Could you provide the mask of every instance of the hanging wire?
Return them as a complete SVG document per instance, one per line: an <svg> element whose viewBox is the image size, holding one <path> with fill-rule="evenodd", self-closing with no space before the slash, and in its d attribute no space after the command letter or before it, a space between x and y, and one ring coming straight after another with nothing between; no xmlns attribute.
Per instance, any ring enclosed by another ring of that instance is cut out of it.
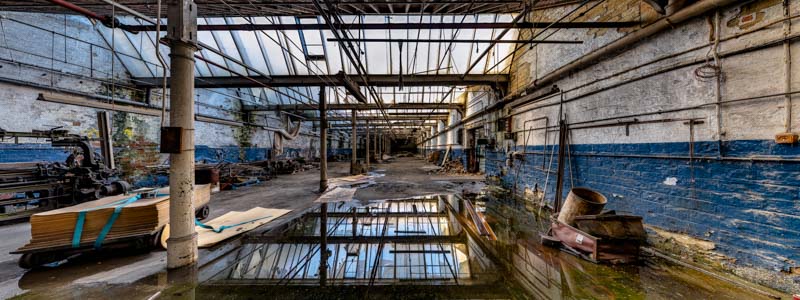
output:
<svg viewBox="0 0 800 300"><path fill-rule="evenodd" d="M711 18L707 18L712 31L709 38L713 39L713 43L709 47L708 51L706 54L706 62L694 70L694 75L699 81L708 82L715 81L721 75L721 71L719 57L719 27L718 29ZM713 64L711 61L713 58Z"/></svg>
<svg viewBox="0 0 800 300"><path fill-rule="evenodd" d="M114 98L116 93L115 58L115 54L117 53L116 48L116 22L111 22L111 50L112 52L110 56L111 60L111 73L110 75L112 79L111 84L111 93L110 97L111 101L112 109L114 109ZM112 5L112 18L116 20L116 7Z"/></svg>
<svg viewBox="0 0 800 300"><path fill-rule="evenodd" d="M156 56L158 60L161 65L162 71L162 91L160 96L161 100L161 114L160 123L161 127L165 127L166 101L167 77L167 66L165 61L160 52L161 45L158 42L154 43L155 48ZM155 35L156 40L160 39L161 19L161 15L162 11L161 6L161 0L157 0L156 34Z"/></svg>

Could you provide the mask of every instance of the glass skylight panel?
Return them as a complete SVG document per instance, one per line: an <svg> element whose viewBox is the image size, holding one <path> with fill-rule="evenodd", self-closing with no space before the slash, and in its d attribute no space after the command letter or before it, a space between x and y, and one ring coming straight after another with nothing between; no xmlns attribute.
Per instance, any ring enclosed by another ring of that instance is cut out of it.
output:
<svg viewBox="0 0 800 300"><path fill-rule="evenodd" d="M144 77L149 77L154 75L142 60L136 47L131 42L124 31L120 30L115 30L108 28L103 28L100 31L111 49L112 49L116 52L116 56L128 72L130 72L133 76ZM50 49L50 47L46 47L46 49Z"/></svg>
<svg viewBox="0 0 800 300"><path fill-rule="evenodd" d="M239 47L232 37L230 31L213 31L212 34L215 43L209 44L228 56L242 62ZM249 71L245 67L231 61L226 61L226 66L231 69L240 74L249 75L254 75ZM209 24L225 24L224 20L216 18L209 21Z"/></svg>
<svg viewBox="0 0 800 300"><path fill-rule="evenodd" d="M256 32L250 31L233 31L231 34L236 44L240 46L240 51L242 55L242 61L251 67L265 74L269 74L270 73L265 61L264 55L256 37ZM250 71L251 75L258 75L257 73Z"/></svg>
<svg viewBox="0 0 800 300"><path fill-rule="evenodd" d="M138 51L144 60L154 66L151 68L154 72L155 76L162 76L164 71L169 72L169 47L155 42L159 39L154 31L152 32L141 32L133 37L139 38L141 42L137 46L139 47ZM160 47L161 55L167 65L165 71L162 67L156 54L155 47ZM165 36L164 31L160 35Z"/></svg>
<svg viewBox="0 0 800 300"><path fill-rule="evenodd" d="M344 66L349 75L359 74L336 41L326 41L336 36L329 30L320 30L299 30L270 31L198 31L198 40L230 56L263 73L271 75L316 75L323 76L337 74ZM514 44L506 43L495 44L489 54L479 60L476 58L489 47L489 43L434 43L404 41L400 52L399 42L354 42L356 55L371 74L383 74L402 75L463 74L470 65L475 64L470 74L480 74L514 50ZM134 77L155 77L162 75L155 51L157 39L154 32L130 33L118 31L114 42L120 60ZM351 30L346 37L374 39L427 39L486 40L496 39L503 29L461 29L384 30ZM426 87L410 86L375 87L385 103L438 103L446 96L442 103L463 102L465 90L462 86L448 93L452 87L440 86ZM341 16L346 24L364 23L371 24L394 23L435 23L510 22L514 16L510 14L452 15L431 15L362 16ZM261 104L283 104L316 103L318 95L318 87L280 87L281 93L259 86L240 89L242 98ZM239 17L197 19L199 24L251 24L250 20L256 24L314 24L325 23L321 18L288 17L255 17L249 20ZM198 54L214 63L241 73L257 77L257 73L207 50L200 50ZM236 75L201 60L196 60L196 74L201 77L224 77ZM329 103L352 103L356 101L341 87L329 87L326 96ZM400 111L393 110L388 113L413 113L444 112L448 110L416 109ZM506 73L511 59L506 59L497 67L485 73ZM501 40L514 40L517 35L516 29L512 29ZM362 86L361 90L371 104L374 100L368 88ZM160 45L164 57L168 60L169 47ZM110 41L110 29L101 29L102 35ZM125 18L125 24L142 23L138 20ZM344 115L349 116L349 111L339 111ZM380 111L367 112L379 116Z"/></svg>
<svg viewBox="0 0 800 300"><path fill-rule="evenodd" d="M284 45L286 49L287 47L291 55L287 54L287 56L290 62L289 62L295 75L308 75L309 73L308 68L304 65L306 64L305 53L303 52L301 39L298 31L284 31L280 34L280 38L285 40Z"/></svg>

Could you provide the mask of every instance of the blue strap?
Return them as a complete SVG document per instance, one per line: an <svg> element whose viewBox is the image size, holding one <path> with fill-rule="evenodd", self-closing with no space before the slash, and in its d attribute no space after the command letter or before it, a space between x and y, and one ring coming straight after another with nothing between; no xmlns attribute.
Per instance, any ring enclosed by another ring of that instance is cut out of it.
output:
<svg viewBox="0 0 800 300"><path fill-rule="evenodd" d="M131 198L126 198L110 203L97 207L95 207L85 210L79 212L75 227L74 229L72 243L72 247L75 248L79 247L86 216L88 212L101 209L115 206L124 203Z"/></svg>
<svg viewBox="0 0 800 300"><path fill-rule="evenodd" d="M81 211L79 212L73 234L72 245L73 249L79 247L87 213L91 211L97 210L105 208L115 207L116 208L98 236L94 244L95 248L100 248L106 236L110 231L114 223L124 207L141 199L141 194L137 194L137 195L100 206ZM156 197L168 196L170 194L164 194L158 193Z"/></svg>
<svg viewBox="0 0 800 300"><path fill-rule="evenodd" d="M221 226L218 228L214 228L213 226L207 225L203 223L196 219L195 220L196 227L197 226L207 229L211 230L216 233L220 233L226 229L227 229L239 226L245 224L272 217L273 216L266 216L264 217L258 218L238 223L230 225L225 225Z"/></svg>
<svg viewBox="0 0 800 300"><path fill-rule="evenodd" d="M137 193L137 195L128 199L123 203L115 207L114 211L109 219L106 223L101 231L98 236L94 244L94 248L99 249L101 246L106 236L112 228L114 223L118 217L122 209L126 206L137 201L137 200L141 199L141 195Z"/></svg>

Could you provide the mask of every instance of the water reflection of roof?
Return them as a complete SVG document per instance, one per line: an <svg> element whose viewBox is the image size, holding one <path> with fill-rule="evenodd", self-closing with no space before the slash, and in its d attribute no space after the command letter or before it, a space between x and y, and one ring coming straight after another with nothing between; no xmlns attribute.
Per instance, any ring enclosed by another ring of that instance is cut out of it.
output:
<svg viewBox="0 0 800 300"><path fill-rule="evenodd" d="M363 284L478 284L496 280L494 265L481 254L480 249L463 230L445 201L456 201L451 197L430 196L418 198L379 201L364 205L350 203L332 204L323 212L318 209L305 214L278 236L260 236L250 238L240 252L240 259L223 275L214 281L218 283L283 284L318 284L320 280L321 244L320 223L325 214L327 232L326 241L329 254L327 265L326 280L328 284L358 285Z"/></svg>

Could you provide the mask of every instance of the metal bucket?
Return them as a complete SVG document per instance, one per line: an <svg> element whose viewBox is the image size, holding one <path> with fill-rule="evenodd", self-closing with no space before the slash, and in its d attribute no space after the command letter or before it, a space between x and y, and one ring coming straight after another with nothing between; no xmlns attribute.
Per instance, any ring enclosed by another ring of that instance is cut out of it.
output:
<svg viewBox="0 0 800 300"><path fill-rule="evenodd" d="M577 188L573 188L568 195L564 204L558 215L558 220L571 226L575 226L574 220L576 216L587 215L593 215L601 213L607 201L606 197L595 191L587 188L579 187Z"/></svg>

